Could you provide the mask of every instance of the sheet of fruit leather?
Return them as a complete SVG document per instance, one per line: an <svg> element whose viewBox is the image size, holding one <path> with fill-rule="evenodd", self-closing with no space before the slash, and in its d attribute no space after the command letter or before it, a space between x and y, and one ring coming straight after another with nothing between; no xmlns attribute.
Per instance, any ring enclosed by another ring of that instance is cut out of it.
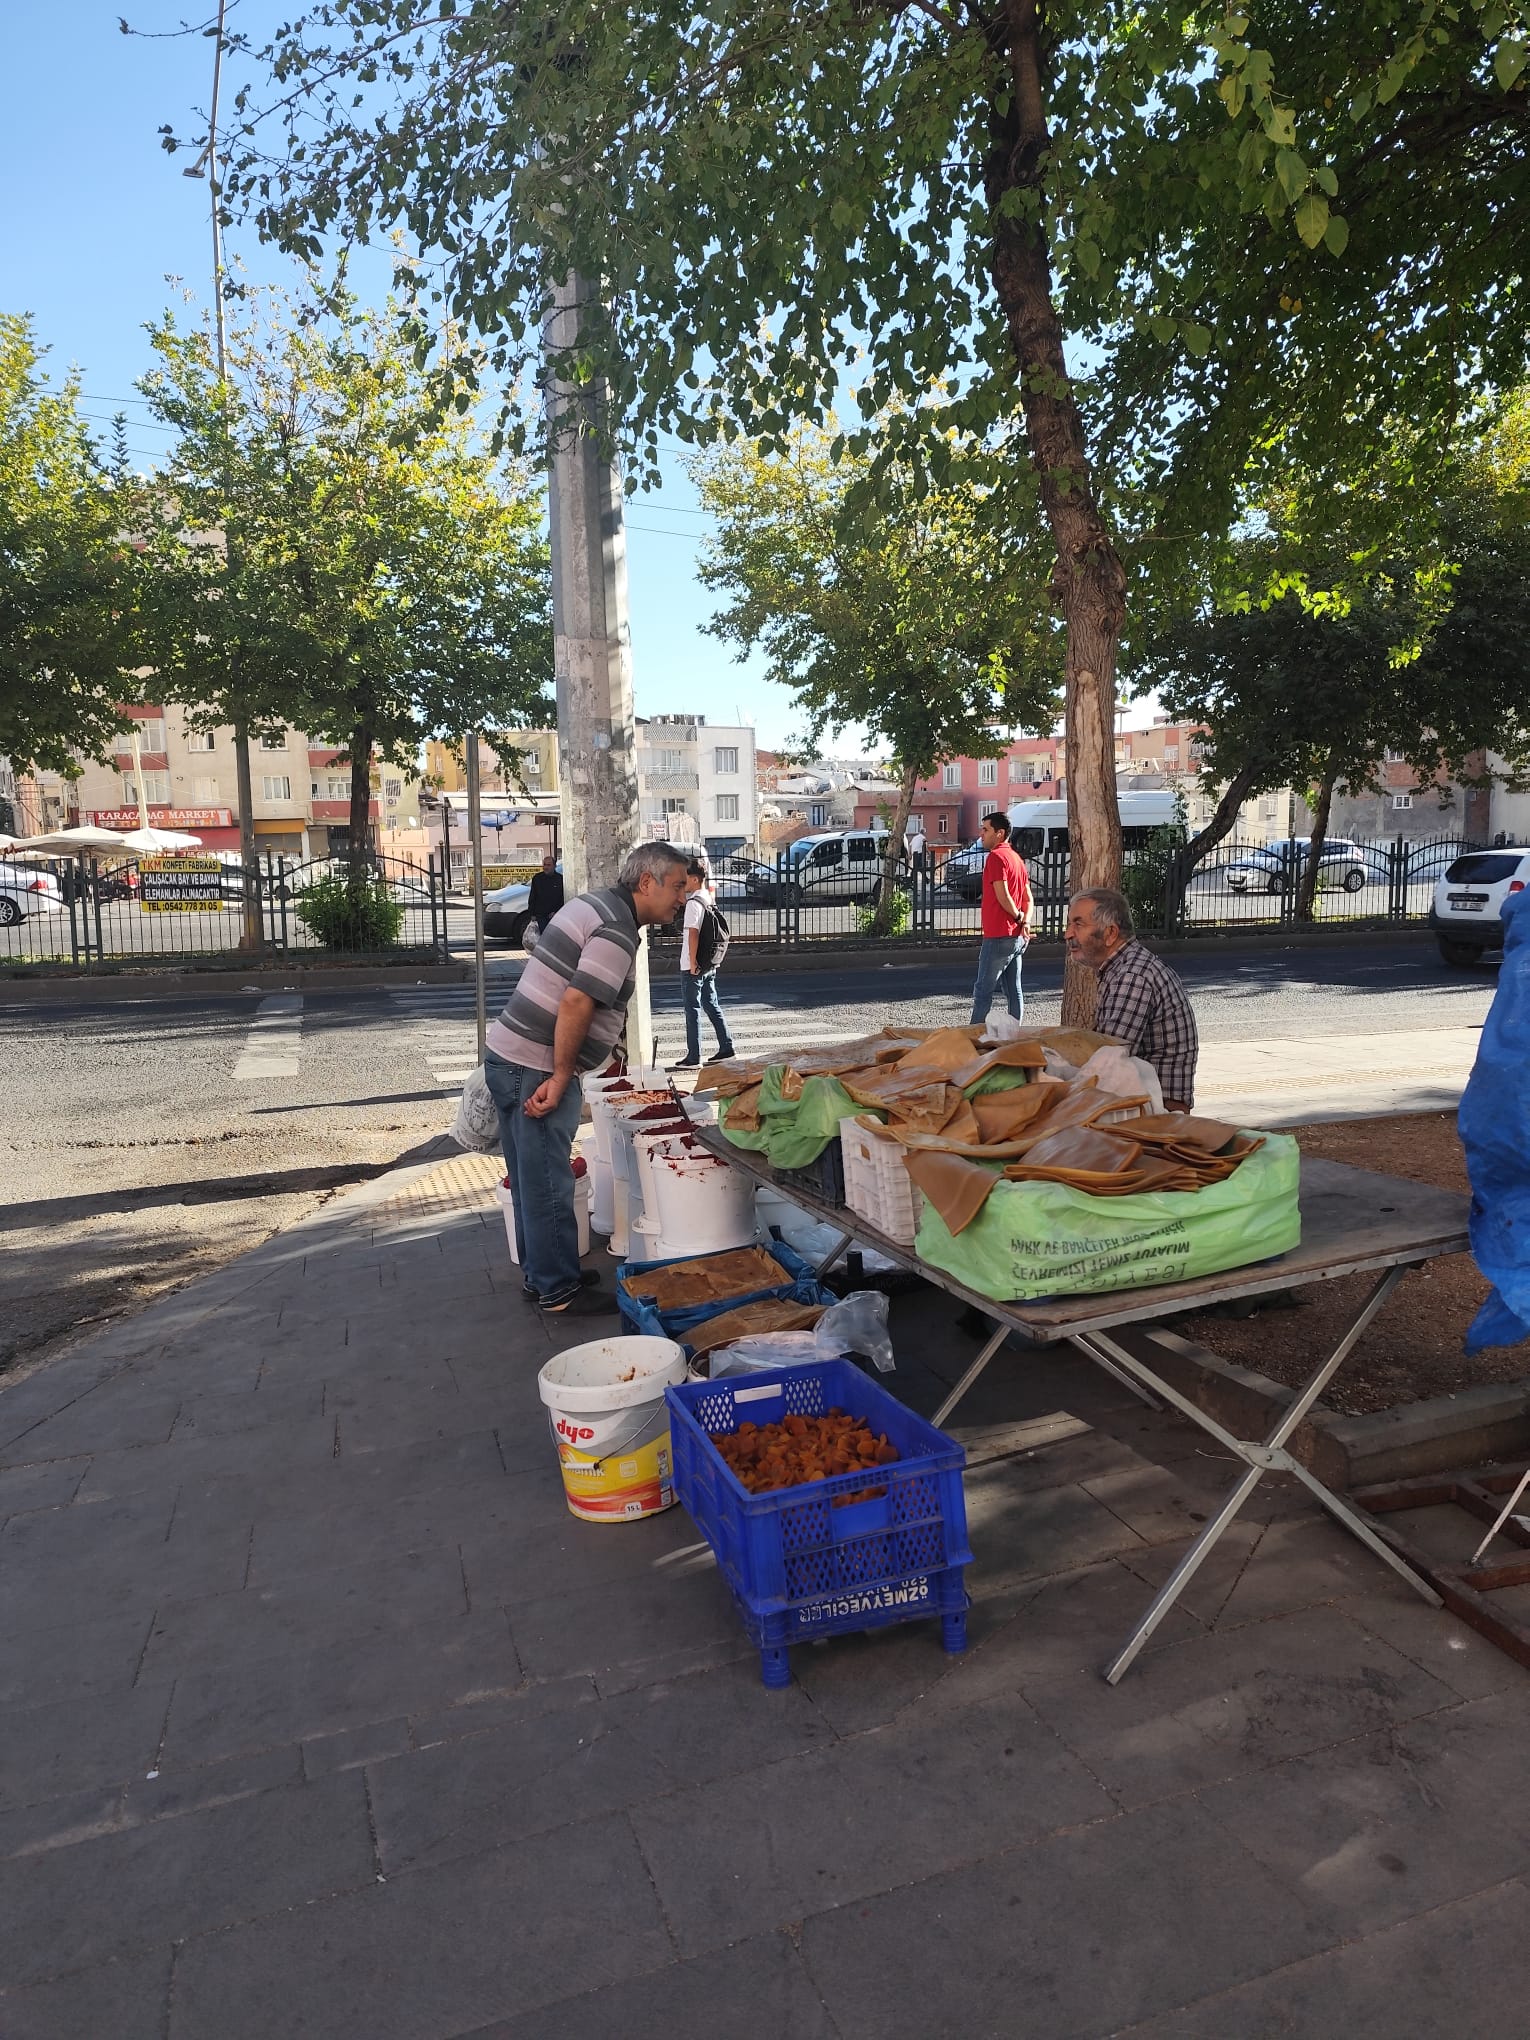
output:
<svg viewBox="0 0 1530 2040"><path fill-rule="evenodd" d="M1144 1151L1136 1142L1117 1134L1083 1126L1071 1126L1044 1136L1031 1147L1025 1158L1026 1165L1082 1170L1106 1174L1114 1174L1136 1166Z"/></svg>
<svg viewBox="0 0 1530 2040"><path fill-rule="evenodd" d="M761 1247L747 1247L675 1262L622 1277L622 1286L629 1295L651 1300L660 1311L720 1300L786 1284L792 1279L779 1261Z"/></svg>
<svg viewBox="0 0 1530 2040"><path fill-rule="evenodd" d="M974 1145L980 1142L981 1135L976 1116L971 1103L958 1092L952 1091L951 1095L957 1100L953 1109L940 1129L941 1137L945 1140L963 1145Z"/></svg>
<svg viewBox="0 0 1530 2040"><path fill-rule="evenodd" d="M970 1030L949 1028L935 1030L901 1057L899 1067L936 1070L945 1077L973 1061L975 1046Z"/></svg>
<svg viewBox="0 0 1530 2040"><path fill-rule="evenodd" d="M888 1094L885 1102L891 1118L912 1129L929 1133L941 1132L952 1115L953 1103L961 1103L960 1096L942 1081L912 1088L906 1087ZM851 1089L857 1103L867 1104L874 1101Z"/></svg>
<svg viewBox="0 0 1530 2040"><path fill-rule="evenodd" d="M1044 1051L1038 1044L1024 1041L1006 1042L995 1048L983 1050L952 1071L949 1080L960 1088L966 1089L996 1068L1031 1070L1041 1070L1045 1064Z"/></svg>
<svg viewBox="0 0 1530 2040"><path fill-rule="evenodd" d="M1023 1161L1006 1169L1006 1179L1018 1183L1035 1182L1057 1183L1085 1195L1108 1198L1135 1195L1148 1191L1195 1191L1203 1187L1191 1173L1160 1165L1144 1166L1114 1174L1032 1166Z"/></svg>
<svg viewBox="0 0 1530 2040"><path fill-rule="evenodd" d="M1217 1153L1238 1137L1240 1129L1233 1125L1191 1115L1163 1112L1154 1114L1142 1114L1133 1123L1133 1135L1162 1141L1177 1147L1195 1148L1210 1153Z"/></svg>
<svg viewBox="0 0 1530 2040"><path fill-rule="evenodd" d="M727 1117L728 1128L738 1131L757 1132L761 1126L760 1104L762 1085L757 1080L749 1088L732 1094Z"/></svg>
<svg viewBox="0 0 1530 2040"><path fill-rule="evenodd" d="M684 1341L698 1358L716 1348L748 1336L780 1331L810 1330L817 1324L827 1306L802 1304L791 1300L768 1298L739 1306L699 1325L684 1335Z"/></svg>
<svg viewBox="0 0 1530 2040"><path fill-rule="evenodd" d="M748 1060L738 1059L727 1063L706 1065L698 1074L694 1087L695 1093L712 1092L725 1100L751 1088L757 1088L769 1063L760 1057Z"/></svg>
<svg viewBox="0 0 1530 2040"><path fill-rule="evenodd" d="M971 1101L969 1107L974 1116L981 1140L998 1142L1010 1140L1035 1126L1039 1126L1066 1092L1060 1083L1039 1081L1005 1091L988 1094Z"/></svg>
<svg viewBox="0 0 1530 2040"><path fill-rule="evenodd" d="M934 1105L939 1103L940 1113L933 1121L931 1131L938 1127L951 1110L952 1096L943 1078L932 1072L907 1070L898 1064L884 1064L872 1068L846 1072L839 1080L857 1104L882 1110L900 1109L906 1101L927 1116Z"/></svg>
<svg viewBox="0 0 1530 2040"><path fill-rule="evenodd" d="M911 1179L939 1213L948 1230L954 1235L964 1230L980 1213L999 1177L993 1169L940 1148L907 1148L904 1159Z"/></svg>

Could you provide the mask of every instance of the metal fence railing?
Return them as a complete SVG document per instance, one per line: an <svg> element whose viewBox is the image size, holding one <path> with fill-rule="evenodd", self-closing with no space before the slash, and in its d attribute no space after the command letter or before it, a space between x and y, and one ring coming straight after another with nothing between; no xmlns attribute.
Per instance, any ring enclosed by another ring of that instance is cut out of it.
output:
<svg viewBox="0 0 1530 2040"><path fill-rule="evenodd" d="M334 957L444 960L448 953L447 893L439 861L374 856L356 873L344 860L295 860L269 855L259 858L251 881L259 941L246 940L245 872L236 854L193 853L135 857L27 858L24 851L0 859L0 963L82 969L247 958Z"/></svg>
<svg viewBox="0 0 1530 2040"><path fill-rule="evenodd" d="M1122 882L1145 933L1177 934L1296 925L1303 850L1228 839L1193 868L1173 843L1139 845L1126 852ZM871 940L866 924L882 873L881 861L844 854L863 847L850 839L793 858L789 849L767 860L731 859L713 869L714 883L735 943L775 946ZM1482 846L1451 836L1432 840L1332 841L1324 850L1312 919L1316 926L1426 922L1435 885L1457 856ZM916 864L900 860L896 883L904 902L893 922L898 939L971 941L979 935L983 852L973 846L925 854ZM1043 939L1061 940L1073 878L1068 850L1053 849L1029 862L1035 932Z"/></svg>

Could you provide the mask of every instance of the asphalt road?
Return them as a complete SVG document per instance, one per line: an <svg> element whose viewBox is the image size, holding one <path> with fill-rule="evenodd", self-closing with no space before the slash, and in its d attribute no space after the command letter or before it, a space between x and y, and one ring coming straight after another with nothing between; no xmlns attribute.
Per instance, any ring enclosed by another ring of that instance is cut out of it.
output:
<svg viewBox="0 0 1530 2040"><path fill-rule="evenodd" d="M7 1155L6 1253L0 1255L0 1368L45 1356L84 1323L112 1315L238 1252L447 1129L463 1076L476 1060L472 985L419 985L380 991L192 997L168 1002L96 1003L6 1007L0 986L0 1147ZM1231 943L1174 962L1191 988L1206 1041L1352 1035L1359 1058L1372 1038L1400 1029L1474 1027L1485 1016L1496 973L1447 971L1426 939L1241 953ZM965 1022L971 966L857 963L846 970L752 973L737 950L724 973L725 1000L741 1051L848 1037L895 1019ZM658 1046L667 1060L682 1053L677 980L665 966L653 986ZM1026 970L1028 1010L1039 1021L1057 1016L1062 965L1051 954ZM500 953L491 962L496 1009L521 963Z"/></svg>

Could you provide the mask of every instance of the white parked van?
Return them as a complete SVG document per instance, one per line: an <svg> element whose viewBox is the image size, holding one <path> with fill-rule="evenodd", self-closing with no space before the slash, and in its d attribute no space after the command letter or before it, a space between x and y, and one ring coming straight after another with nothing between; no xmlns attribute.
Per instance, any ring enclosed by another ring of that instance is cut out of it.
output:
<svg viewBox="0 0 1530 2040"><path fill-rule="evenodd" d="M1069 846L1067 804L1063 799L1020 801L1007 809L1011 827L1010 843L1029 865L1050 853L1067 852ZM1182 827L1176 796L1172 791L1124 791L1118 795L1124 848L1127 853L1144 845L1155 830L1168 827ZM1047 897L1055 897L1055 866L1043 869L1048 880ZM1064 898L1071 886L1071 875L1065 865L1062 892ZM1040 892L1039 873L1031 871L1032 887Z"/></svg>

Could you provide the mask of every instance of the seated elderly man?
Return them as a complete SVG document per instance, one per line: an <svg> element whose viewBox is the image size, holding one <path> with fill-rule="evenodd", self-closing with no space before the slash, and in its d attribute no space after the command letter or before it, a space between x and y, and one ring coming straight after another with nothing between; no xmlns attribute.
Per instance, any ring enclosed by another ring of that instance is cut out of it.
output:
<svg viewBox="0 0 1530 2040"><path fill-rule="evenodd" d="M1198 1044L1196 1023L1184 985L1175 973L1137 939L1131 909L1123 894L1103 887L1078 892L1071 900L1065 938L1068 956L1095 971L1099 986L1094 1028L1124 1042L1130 1053L1151 1065L1158 1075L1166 1109L1188 1113L1193 1106Z"/></svg>

